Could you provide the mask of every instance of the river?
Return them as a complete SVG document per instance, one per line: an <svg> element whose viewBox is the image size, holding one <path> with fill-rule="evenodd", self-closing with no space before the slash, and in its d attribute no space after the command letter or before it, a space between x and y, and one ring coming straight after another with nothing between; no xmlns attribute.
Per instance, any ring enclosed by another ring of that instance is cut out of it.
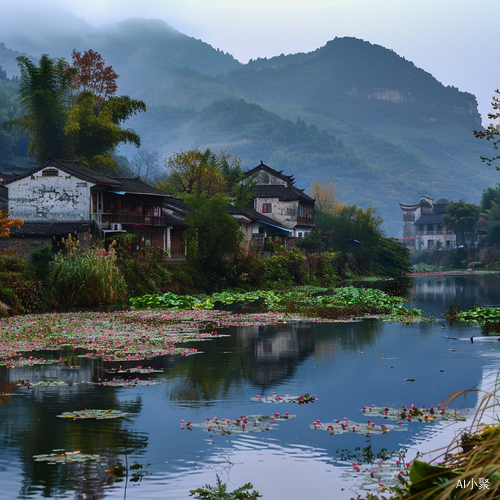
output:
<svg viewBox="0 0 500 500"><path fill-rule="evenodd" d="M201 354L154 361L163 372L151 376L151 385L124 388L100 387L90 384L103 369L99 362L82 359L80 368L66 368L64 374L49 366L10 370L0 367L0 393L16 379L42 380L59 376L73 384L53 387L16 387L12 395L0 398L0 499L31 498L125 499L134 500L189 498L189 490L208 483L214 485L218 474L231 491L249 481L267 499L348 499L379 486L354 470L351 462L362 462L369 452L408 450L406 459L417 451L427 451L453 437L458 427L466 423L426 423L412 422L383 435L348 432L336 435L311 427L312 421L333 422L337 419L365 424L362 406L434 406L454 391L476 388L498 372L500 361L500 343L469 324L451 324L441 315L453 305L465 310L475 305L500 305L500 275L416 277L412 279L410 307L418 307L438 321L405 325L372 320L343 323L288 322L274 326L232 327L219 332L229 335L198 343ZM250 432L219 435L194 426L190 431L181 421L199 423L214 419L234 419L244 415L270 415L277 412L297 415L292 419L276 421L268 432ZM33 460L34 455L51 453L55 449L104 455L102 466L90 462L53 465ZM127 419L74 421L55 417L60 413L87 408L114 409L128 412ZM284 395L316 394L317 402L303 405L265 402L274 395ZM451 405L469 419L478 403L477 392L456 399ZM140 465L127 479L119 481L104 470L118 462ZM372 421L383 423L377 416Z"/></svg>

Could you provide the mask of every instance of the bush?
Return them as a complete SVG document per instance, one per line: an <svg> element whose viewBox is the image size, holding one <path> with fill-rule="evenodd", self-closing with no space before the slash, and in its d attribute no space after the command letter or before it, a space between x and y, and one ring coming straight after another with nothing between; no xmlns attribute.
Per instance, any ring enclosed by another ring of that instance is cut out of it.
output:
<svg viewBox="0 0 500 500"><path fill-rule="evenodd" d="M66 243L67 253L60 252L55 258L53 272L53 282L58 299L67 306L77 306L92 307L101 304L113 304L125 298L126 294L126 284L116 264L116 253L111 245L108 251L102 248L96 247L82 250L76 242L69 237Z"/></svg>
<svg viewBox="0 0 500 500"><path fill-rule="evenodd" d="M43 283L44 287L51 288L51 281L52 269L55 257L52 245L44 245L30 252L26 268L27 272L33 275L33 278Z"/></svg>

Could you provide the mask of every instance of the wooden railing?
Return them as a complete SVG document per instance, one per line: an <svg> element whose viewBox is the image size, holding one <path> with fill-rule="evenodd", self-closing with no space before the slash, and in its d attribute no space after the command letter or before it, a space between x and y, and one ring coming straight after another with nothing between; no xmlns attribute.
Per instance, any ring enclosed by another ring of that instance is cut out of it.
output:
<svg viewBox="0 0 500 500"><path fill-rule="evenodd" d="M308 225L312 226L315 224L314 219L313 217L306 217L298 216L297 219L297 224L304 225Z"/></svg>
<svg viewBox="0 0 500 500"><path fill-rule="evenodd" d="M136 225L147 227L150 226L166 226L166 218L163 216L150 216L130 214L119 214L99 213L95 213L91 215L91 219L96 221L100 227L109 227L111 223L119 224Z"/></svg>

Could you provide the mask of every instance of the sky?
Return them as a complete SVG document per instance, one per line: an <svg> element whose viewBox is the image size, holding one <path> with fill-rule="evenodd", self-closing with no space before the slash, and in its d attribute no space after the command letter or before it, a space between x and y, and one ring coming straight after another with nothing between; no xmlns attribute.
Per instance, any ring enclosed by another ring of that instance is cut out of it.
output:
<svg viewBox="0 0 500 500"><path fill-rule="evenodd" d="M493 91L500 86L500 31L496 25L500 16L500 0L234 0L18 0L9 4L4 0L0 10L0 43L3 34L12 30L25 28L36 32L36 26L25 21L28 13L39 22L52 22L45 14L64 10L96 27L112 24L131 17L154 18L163 20L182 33L202 40L230 54L243 63L252 58L313 51L335 37L352 36L389 48L435 76L440 82L474 94L478 99L480 112L486 124ZM36 14L43 11L45 16Z"/></svg>

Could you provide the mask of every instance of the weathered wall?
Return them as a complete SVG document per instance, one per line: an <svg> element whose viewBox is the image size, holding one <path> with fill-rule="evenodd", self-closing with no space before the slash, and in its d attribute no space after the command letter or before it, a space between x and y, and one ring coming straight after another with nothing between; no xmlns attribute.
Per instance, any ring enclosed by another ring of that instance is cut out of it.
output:
<svg viewBox="0 0 500 500"><path fill-rule="evenodd" d="M47 221L73 221L90 219L90 188L94 185L58 169L58 176L42 176L42 170L29 177L25 177L8 184L9 194L9 208L14 218L20 218L26 222Z"/></svg>
<svg viewBox="0 0 500 500"><path fill-rule="evenodd" d="M296 225L298 212L299 200L287 201L281 201L277 198L270 198L256 198L256 205L255 210L270 217L283 225L284 227L292 229ZM272 213L263 213L263 204L270 203L272 204Z"/></svg>
<svg viewBox="0 0 500 500"><path fill-rule="evenodd" d="M280 185L287 186L287 182L286 181L275 176L271 174L264 170L260 170L258 173L256 180L256 184L259 185Z"/></svg>

